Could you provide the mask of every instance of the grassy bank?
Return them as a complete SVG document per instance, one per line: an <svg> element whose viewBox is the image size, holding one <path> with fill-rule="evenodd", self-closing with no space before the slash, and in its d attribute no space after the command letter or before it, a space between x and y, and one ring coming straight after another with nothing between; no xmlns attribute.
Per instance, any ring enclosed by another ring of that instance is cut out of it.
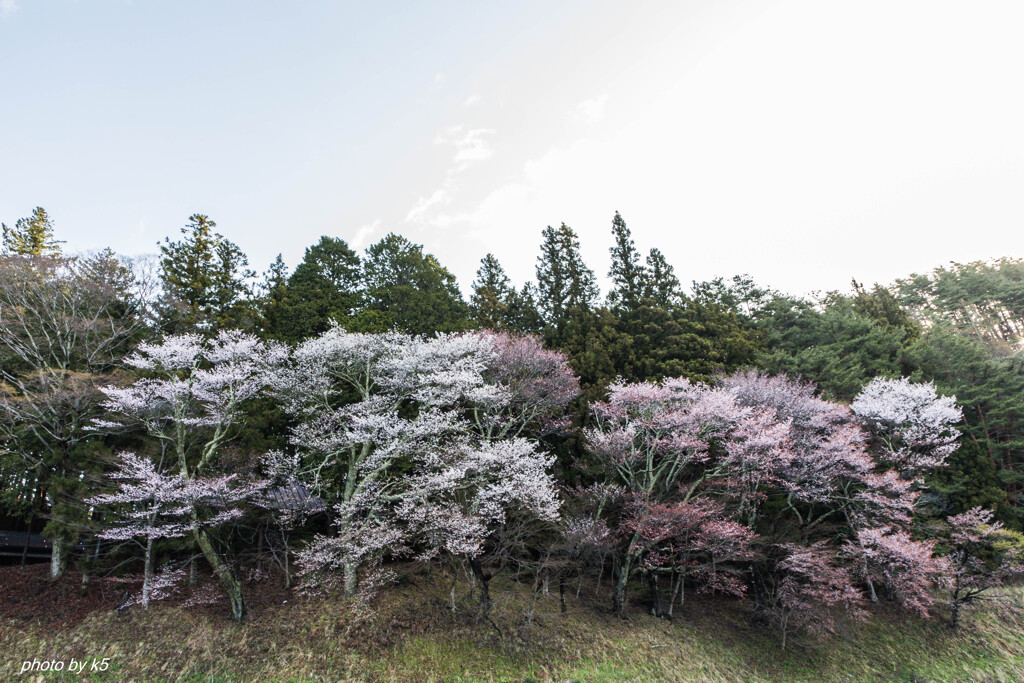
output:
<svg viewBox="0 0 1024 683"><path fill-rule="evenodd" d="M72 577L63 586L39 586L40 612L0 611L0 680L197 681L567 681L1024 681L1024 620L1019 589L1007 596L1012 603L972 612L960 632L951 631L941 610L926 622L878 609L871 619L826 642L802 642L781 651L779 638L770 630L754 624L748 606L731 600L694 599L670 622L650 618L638 604L625 621L611 619L603 595L595 596L592 584L568 600L568 614L559 615L557 595L540 597L532 625L523 621L530 602L530 589L505 581L496 586L495 628L472 619L467 595L452 613L443 576L420 575L381 596L372 613L354 609L339 599L303 598L267 584L253 591L253 612L243 624L233 624L223 616L223 606L188 607L172 603L118 612L116 591L94 587L89 610L61 613L60 606L79 600ZM23 660L66 660L110 657L109 671L83 675L18 675ZM16 570L0 570L0 582ZM63 599L50 594L63 590Z"/></svg>

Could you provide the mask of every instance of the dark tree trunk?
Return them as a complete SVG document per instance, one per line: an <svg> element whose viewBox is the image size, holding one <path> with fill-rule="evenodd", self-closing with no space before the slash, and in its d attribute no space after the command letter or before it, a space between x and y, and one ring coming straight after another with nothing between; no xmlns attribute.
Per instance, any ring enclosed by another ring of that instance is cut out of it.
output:
<svg viewBox="0 0 1024 683"><path fill-rule="evenodd" d="M483 566L478 558L474 558L470 560L470 566L474 576L477 581L477 588L479 601L480 617L487 618L489 614L492 604L489 592L489 582L492 577L490 573L484 572Z"/></svg>
<svg viewBox="0 0 1024 683"><path fill-rule="evenodd" d="M566 582L564 574L559 573L559 590L560 610L561 614L567 614L566 596L565 598L566 590Z"/></svg>
<svg viewBox="0 0 1024 683"><path fill-rule="evenodd" d="M24 570L26 564L28 552L30 547L30 543L32 531L32 523L34 522L35 512L34 509L29 517L26 534L26 537L21 558L21 570Z"/></svg>

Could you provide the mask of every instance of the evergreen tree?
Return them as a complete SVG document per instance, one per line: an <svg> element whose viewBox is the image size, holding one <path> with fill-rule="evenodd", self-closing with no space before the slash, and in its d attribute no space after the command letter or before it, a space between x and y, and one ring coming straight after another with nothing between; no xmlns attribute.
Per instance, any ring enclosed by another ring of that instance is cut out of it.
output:
<svg viewBox="0 0 1024 683"><path fill-rule="evenodd" d="M265 334L275 338L283 328L281 316L287 291L288 270L281 254L278 254L263 276L264 280L261 287L262 293L260 304L260 310L261 318L260 325Z"/></svg>
<svg viewBox="0 0 1024 683"><path fill-rule="evenodd" d="M598 293L594 272L586 266L580 253L580 245L576 233L563 222L558 229L549 226L544 230L541 251L536 268L538 295L538 308L543 316L550 335L557 337L562 333L572 315L580 315L593 309Z"/></svg>
<svg viewBox="0 0 1024 683"><path fill-rule="evenodd" d="M462 297L453 274L441 265L433 255L423 253L422 245L417 245L398 235L392 233L367 249L363 265L366 305L353 322L353 330L374 331L393 329L413 334L427 334L462 331L470 327L469 310Z"/></svg>
<svg viewBox="0 0 1024 683"><path fill-rule="evenodd" d="M850 401L871 378L878 376L899 376L904 373L903 355L912 341L903 327L890 325L858 312L852 298L833 292L817 303L778 295L755 315L755 325L763 336L764 350L758 361L760 366L773 373L782 372L814 381L826 398Z"/></svg>
<svg viewBox="0 0 1024 683"><path fill-rule="evenodd" d="M61 252L60 244L65 242L54 239L53 221L42 207L35 207L31 217L18 219L13 229L0 223L0 232L2 232L2 247L0 253L7 255L36 256L60 256Z"/></svg>
<svg viewBox="0 0 1024 683"><path fill-rule="evenodd" d="M307 248L303 259L286 281L268 321L268 332L277 339L295 342L320 334L330 328L332 320L349 327L362 302L360 258L344 240L323 236L318 243Z"/></svg>
<svg viewBox="0 0 1024 683"><path fill-rule="evenodd" d="M904 331L904 338L909 341L917 338L921 332L920 327L907 310L902 308L897 298L887 289L877 284L869 291L861 284L853 280L854 295L852 302L854 311L863 316L875 320L887 328Z"/></svg>
<svg viewBox="0 0 1024 683"><path fill-rule="evenodd" d="M646 296L654 300L656 305L666 309L670 308L680 303L681 295L680 284L674 273L674 269L667 261L661 251L656 248L652 248L646 260L648 275Z"/></svg>
<svg viewBox="0 0 1024 683"><path fill-rule="evenodd" d="M481 261L481 265L472 284L473 292L470 302L470 309L473 320L479 328L494 329L509 329L510 302L515 292L504 270L495 256L489 252Z"/></svg>
<svg viewBox="0 0 1024 683"><path fill-rule="evenodd" d="M525 334L541 334L544 328L543 320L538 309L536 291L534 284L528 282L519 290L511 289L508 297L507 325L509 330Z"/></svg>
<svg viewBox="0 0 1024 683"><path fill-rule="evenodd" d="M895 283L894 292L900 303L918 319L931 323L944 322L952 325L962 333L984 341L1001 355L1009 355L1018 351L1024 346L1024 260L1017 258L1001 258L990 261L978 261L966 264L953 263L946 267L935 268L930 275L912 275Z"/></svg>
<svg viewBox="0 0 1024 683"><path fill-rule="evenodd" d="M1003 499L995 503L1005 511L1008 504L1013 514L1000 514L1005 522L1020 526L1024 521L1024 441L1020 425L1024 423L1024 361L1018 357L1005 358L997 355L981 340L967 337L948 324L938 324L921 337L906 353L906 367L913 380L933 380L942 393L955 394L964 414L964 427L969 441L976 447L958 454L951 465L970 477L954 482L958 487L950 495L957 508L975 505L975 501L993 498L992 470L1004 489ZM949 486L951 473L944 483Z"/></svg>
<svg viewBox="0 0 1024 683"><path fill-rule="evenodd" d="M163 297L159 305L160 325L165 333L191 330L212 331L216 329L248 327L253 323L251 291L248 281L256 275L248 267L248 259L239 247L214 230L216 223L203 214L193 214L182 231L183 238L179 241L172 241L168 237L160 244Z"/></svg>
<svg viewBox="0 0 1024 683"><path fill-rule="evenodd" d="M620 214L616 212L611 226L615 244L610 248L611 264L609 275L612 281L612 288L607 297L612 311L632 311L639 307L641 302L650 286L647 270L641 263L640 256L635 247L630 231ZM664 278L664 272L660 275Z"/></svg>

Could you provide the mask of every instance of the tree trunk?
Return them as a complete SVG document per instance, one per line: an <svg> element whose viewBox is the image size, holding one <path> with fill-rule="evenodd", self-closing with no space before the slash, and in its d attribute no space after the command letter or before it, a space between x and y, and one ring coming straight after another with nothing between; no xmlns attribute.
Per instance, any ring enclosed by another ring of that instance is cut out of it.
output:
<svg viewBox="0 0 1024 683"><path fill-rule="evenodd" d="M560 610L561 614L567 614L566 596L565 598L566 590L566 582L564 574L560 573L558 578L559 586L559 590Z"/></svg>
<svg viewBox="0 0 1024 683"><path fill-rule="evenodd" d="M220 579L228 595L233 619L240 622L246 613L241 589L241 582L228 565L220 556L214 547L211 539L205 530L199 530L195 535L196 541L214 572Z"/></svg>
<svg viewBox="0 0 1024 683"><path fill-rule="evenodd" d="M282 532L282 541L284 549L283 552L284 558L283 565L285 582L284 583L284 589L291 589L291 578L289 558L289 547L287 539L287 535Z"/></svg>
<svg viewBox="0 0 1024 683"><path fill-rule="evenodd" d="M63 575L67 565L68 543L59 534L53 538L52 545L50 576L51 579L56 579Z"/></svg>
<svg viewBox="0 0 1024 683"><path fill-rule="evenodd" d="M34 510L30 515L27 526L26 536L21 559L21 569L24 570L26 564L28 551L29 551L32 531L32 524L34 520Z"/></svg>
<svg viewBox="0 0 1024 683"><path fill-rule="evenodd" d="M666 616L662 606L661 597L657 572L651 571L648 576L648 581L651 593L652 603L652 615L658 618L663 618Z"/></svg>
<svg viewBox="0 0 1024 683"><path fill-rule="evenodd" d="M347 597L352 597L356 594L358 586L358 567L354 562L346 560L344 567L344 592Z"/></svg>
<svg viewBox="0 0 1024 683"><path fill-rule="evenodd" d="M143 609L148 609L152 590L153 568L153 538L147 538L144 560L144 579L141 602Z"/></svg>
<svg viewBox="0 0 1024 683"><path fill-rule="evenodd" d="M626 599L626 589L631 571L632 555L627 553L619 570L619 574L616 581L613 596L613 607L615 615L620 618L622 617L624 612Z"/></svg>
<svg viewBox="0 0 1024 683"><path fill-rule="evenodd" d="M470 566L477 581L480 615L481 618L486 618L490 611L492 605L489 590L489 582L493 575L484 572L483 567L478 558L474 558L470 560Z"/></svg>

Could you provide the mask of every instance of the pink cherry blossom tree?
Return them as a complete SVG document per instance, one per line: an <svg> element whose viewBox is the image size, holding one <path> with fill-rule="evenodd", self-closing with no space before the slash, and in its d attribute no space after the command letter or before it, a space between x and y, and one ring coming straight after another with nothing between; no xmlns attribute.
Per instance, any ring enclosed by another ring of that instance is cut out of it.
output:
<svg viewBox="0 0 1024 683"><path fill-rule="evenodd" d="M622 491L597 512L617 539L616 611L621 613L627 584L635 570L650 576L669 570L683 580L709 547L720 547L735 569L746 563L757 590L752 591L764 610L779 616L784 630L804 622L789 608L802 604L839 605L861 580L877 600L876 583L886 588L886 595L908 610L927 615L931 586L943 564L933 556L934 542L912 540L908 534L921 484L918 478L956 446L950 426L959 413L951 401L935 396L933 388L897 383L896 391L868 392L877 398L857 404L860 411L816 397L813 384L751 372L742 372L721 379L713 386L696 385L681 379L611 386L608 402L593 406L596 427L587 432L588 445L604 476L604 485ZM810 554L827 559L831 594L808 594L815 581L798 579ZM746 588L735 572L717 573L707 583L725 592L744 593ZM714 508L716 523L705 527L695 521L696 511ZM882 433L885 450L873 458L871 437ZM655 613L661 612L659 595L652 589ZM880 407L904 404L900 414ZM771 560L784 548L784 558Z"/></svg>
<svg viewBox="0 0 1024 683"><path fill-rule="evenodd" d="M627 584L645 555L649 553L648 568L661 564L653 549L683 529L659 529L669 511L681 515L690 509L683 507L657 507L673 503L684 506L697 496L706 494L713 480L730 477L734 472L730 462L712 455L713 446L740 423L751 418L753 411L738 405L729 393L677 378L660 383L615 384L610 387L608 401L592 406L596 426L586 432L589 449L603 472L605 489L621 488L623 501L633 510L631 515L621 515L612 525L619 539L619 551L614 555L617 573L612 605L620 616L625 606ZM644 510L658 512L647 519ZM678 519L668 526L673 527L682 521ZM603 506L598 506L597 513L603 513Z"/></svg>
<svg viewBox="0 0 1024 683"><path fill-rule="evenodd" d="M808 546L787 544L773 549L784 554L776 562L771 581L767 582L771 595L761 602L782 633L782 649L786 647L788 634L796 628L818 636L834 634L842 618L863 618L864 613L862 609L863 595L855 586L848 570L835 564L835 552L822 541Z"/></svg>
<svg viewBox="0 0 1024 683"><path fill-rule="evenodd" d="M947 557L948 569L943 576L942 585L948 591L953 627L959 627L961 612L964 607L989 598L992 591L1024 575L1024 537L1020 533L1008 530L998 521L993 521L993 512L977 507L949 518L951 551Z"/></svg>
<svg viewBox="0 0 1024 683"><path fill-rule="evenodd" d="M914 541L908 532L897 527L881 527L883 528L857 530L857 542L848 544L848 553L856 559L854 565L862 574L862 578L872 584L878 583L887 589L892 599L902 607L923 617L929 617L929 608L934 603L933 588L936 582L948 569L947 562L934 555L935 540Z"/></svg>
<svg viewBox="0 0 1024 683"><path fill-rule="evenodd" d="M106 502L130 504L133 495L137 508L118 529L107 532L121 537L184 533L195 542L226 590L234 619L240 620L245 612L240 579L218 548L213 531L217 526L238 517L245 502L258 496L259 486L219 473L222 447L233 438L247 401L262 395L286 353L283 347L266 343L240 331L226 331L209 340L193 335L171 336L156 344L143 344L124 362L143 376L128 386L103 388L109 419L95 421L96 429L116 430L140 428L167 453L166 471L160 471L136 457L123 457L114 477L122 482L122 489Z"/></svg>
<svg viewBox="0 0 1024 683"><path fill-rule="evenodd" d="M568 427L570 420L566 415L568 407L581 393L578 377L573 373L565 353L544 348L540 339L534 335L518 336L503 332L484 331L478 334L493 348L493 355L488 362L484 375L486 383L503 387L507 394L506 400L482 406L474 406L474 423L483 436L490 439L518 436L538 437L561 431Z"/></svg>

